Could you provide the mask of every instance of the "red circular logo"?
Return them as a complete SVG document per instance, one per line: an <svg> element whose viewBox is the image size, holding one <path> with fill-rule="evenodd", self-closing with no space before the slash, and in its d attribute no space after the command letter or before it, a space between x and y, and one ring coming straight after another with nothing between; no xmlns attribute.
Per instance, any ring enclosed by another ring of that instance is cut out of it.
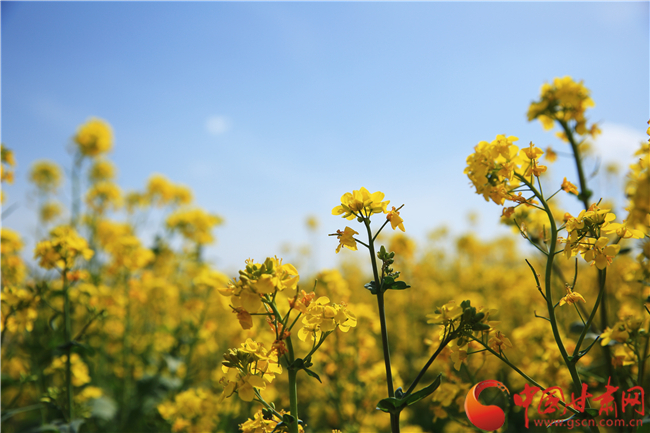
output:
<svg viewBox="0 0 650 433"><path fill-rule="evenodd" d="M486 431L493 431L499 429L505 422L505 414L502 408L495 405L485 406L479 402L478 398L481 392L487 388L496 387L507 395L510 393L503 383L495 380L488 380L480 382L470 389L465 400L464 408L470 422L475 426Z"/></svg>

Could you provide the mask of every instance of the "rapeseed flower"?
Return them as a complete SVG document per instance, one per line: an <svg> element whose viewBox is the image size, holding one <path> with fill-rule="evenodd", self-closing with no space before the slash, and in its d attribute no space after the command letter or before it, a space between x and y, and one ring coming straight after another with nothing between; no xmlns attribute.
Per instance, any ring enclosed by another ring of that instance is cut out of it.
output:
<svg viewBox="0 0 650 433"><path fill-rule="evenodd" d="M351 220L358 217L368 217L376 213L386 213L386 208L390 201L382 201L384 197L384 193L378 191L374 193L370 193L366 188L362 187L358 190L355 190L351 193L345 193L341 198L341 205L334 207L332 211L332 215L341 215L345 218Z"/></svg>
<svg viewBox="0 0 650 433"><path fill-rule="evenodd" d="M95 118L91 118L84 124L80 126L74 140L77 145L80 152L83 156L94 157L110 151L113 145L113 134L111 126L102 119Z"/></svg>
<svg viewBox="0 0 650 433"><path fill-rule="evenodd" d="M342 247L345 247L356 252L357 248L357 243L353 236L360 234L349 227L346 226L343 232L337 229L337 237L339 241L339 244L336 249L336 253L339 253Z"/></svg>

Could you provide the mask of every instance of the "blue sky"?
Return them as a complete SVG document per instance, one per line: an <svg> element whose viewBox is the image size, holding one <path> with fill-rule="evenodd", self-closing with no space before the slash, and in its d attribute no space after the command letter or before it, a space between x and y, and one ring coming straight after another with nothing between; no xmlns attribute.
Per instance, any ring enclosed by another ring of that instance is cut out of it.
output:
<svg viewBox="0 0 650 433"><path fill-rule="evenodd" d="M567 74L585 81L596 103L588 117L601 122L604 133L597 146L603 159L629 165L633 150L644 137L649 113L649 15L647 2L623 3L488 3L418 2L414 3L100 2L2 2L2 143L15 151L18 164L15 184L6 186L7 205L19 205L2 223L23 233L29 241L37 226L26 176L34 160L51 159L69 169L72 157L65 150L78 126L92 115L108 120L115 131L115 148L110 156L119 168L119 182L124 190L141 189L151 173L161 173L194 189L197 204L224 217L227 223L215 231L219 242L206 255L220 268L232 271L242 266L245 259L280 254L287 242L297 247L311 241L303 222L308 214L320 219L317 246L318 266L328 268L349 255L335 255L336 239L325 236L349 223L329 214L343 193L364 186L372 191L381 190L394 205L407 204L402 212L408 233L419 239L443 223L457 234L471 228L465 215L472 210L481 216L475 230L487 239L500 232L497 226L500 209L474 194L462 172L467 156L479 140L490 140L501 132L562 151L562 145L536 123L528 123L525 116L529 102L537 97L542 83ZM577 178L569 160L551 167L556 177ZM60 197L69 201L69 182ZM608 190L601 180L595 186Z"/></svg>

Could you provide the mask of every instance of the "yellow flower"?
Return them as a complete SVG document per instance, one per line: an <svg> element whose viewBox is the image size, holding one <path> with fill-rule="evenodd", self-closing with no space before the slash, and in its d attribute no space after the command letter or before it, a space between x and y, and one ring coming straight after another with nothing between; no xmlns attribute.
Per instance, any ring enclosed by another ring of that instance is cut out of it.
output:
<svg viewBox="0 0 650 433"><path fill-rule="evenodd" d="M116 175L116 168L113 163L107 160L101 159L103 160L96 160L89 170L89 178L91 182L110 181L114 179Z"/></svg>
<svg viewBox="0 0 650 433"><path fill-rule="evenodd" d="M50 233L50 239L38 243L35 249L34 259L40 259L39 265L45 269L49 269L56 268L69 270L73 267L77 258L82 256L85 260L89 260L95 253L90 249L86 240L77 234L75 230L69 226L60 226L53 229Z"/></svg>
<svg viewBox="0 0 650 433"><path fill-rule="evenodd" d="M598 269L602 270L612 263L613 257L617 255L620 250L620 245L607 245L610 240L606 237L600 237L595 243L592 249L590 249L583 254L585 261L589 262L593 265L595 264Z"/></svg>
<svg viewBox="0 0 650 433"><path fill-rule="evenodd" d="M312 341L316 338L320 338L322 332L329 332L333 331L338 327L341 331L346 332L352 327L356 327L357 323L356 317L343 305L335 304L330 302L329 298L323 296L310 303L302 319L303 327L299 330L298 335L299 339L303 341Z"/></svg>
<svg viewBox="0 0 650 433"><path fill-rule="evenodd" d="M52 221L58 217L62 214L62 210L60 204L56 202L52 201L45 203L41 206L40 211L40 218L42 222L47 223Z"/></svg>
<svg viewBox="0 0 650 433"><path fill-rule="evenodd" d="M463 312L462 308L456 304L455 300L451 300L451 301L441 307L437 308L434 314L426 315L430 319L426 322L430 324L441 325L446 325L452 322L461 316Z"/></svg>
<svg viewBox="0 0 650 433"><path fill-rule="evenodd" d="M497 352L501 352L504 347L512 348L513 346L510 340L506 337L500 331L496 331L489 340L488 344L490 348Z"/></svg>
<svg viewBox="0 0 650 433"><path fill-rule="evenodd" d="M30 180L41 192L55 192L62 182L63 176L61 169L56 163L49 161L38 161L32 165L30 173Z"/></svg>
<svg viewBox="0 0 650 433"><path fill-rule="evenodd" d="M84 156L94 157L110 151L113 145L113 136L112 129L108 123L101 119L95 118L91 118L84 124L80 126L74 140L77 144L80 152Z"/></svg>
<svg viewBox="0 0 650 433"><path fill-rule="evenodd" d="M578 293L573 291L571 287L568 284L566 287L567 295L562 298L559 302L559 306L561 306L567 304L573 304L579 300L585 303L586 303L586 301L583 297L583 296Z"/></svg>
<svg viewBox="0 0 650 433"><path fill-rule="evenodd" d="M173 232L177 231L188 240L200 244L208 244L214 242L214 238L212 234L212 228L223 223L223 219L217 215L211 214L199 208L194 209L178 210L167 218L167 225Z"/></svg>
<svg viewBox="0 0 650 433"><path fill-rule="evenodd" d="M332 215L343 215L344 218L351 220L357 217L368 217L373 214L378 213L386 213L386 208L390 201L382 201L384 197L384 193L380 192L371 193L363 187L359 190L355 190L351 193L345 193L341 198L341 205L334 207L332 211Z"/></svg>
<svg viewBox="0 0 650 433"><path fill-rule="evenodd" d="M86 201L92 209L101 214L105 212L109 208L116 210L122 206L122 193L118 185L110 181L103 181L94 184L88 191L86 197Z"/></svg>
<svg viewBox="0 0 650 433"><path fill-rule="evenodd" d="M356 252L357 248L357 243L353 236L360 234L347 226L343 232L337 229L337 237L339 240L339 244L336 249L336 253L340 252L341 248L345 247Z"/></svg>
<svg viewBox="0 0 650 433"><path fill-rule="evenodd" d="M0 181L2 182L13 183L14 178L14 174L13 167L16 165L13 152L9 149L7 149L4 145L0 145L1 162L0 167L1 170L0 175Z"/></svg>
<svg viewBox="0 0 650 433"><path fill-rule="evenodd" d="M557 153L549 146L546 150L546 160L548 163L552 163L556 161L558 157Z"/></svg>
<svg viewBox="0 0 650 433"><path fill-rule="evenodd" d="M398 228L404 232L405 230L403 224L403 220L400 216L399 212L397 211L395 207L392 207L392 210L387 213L386 217L388 221L390 221L392 229L394 230Z"/></svg>
<svg viewBox="0 0 650 433"><path fill-rule="evenodd" d="M528 121L538 119L547 130L552 128L555 120L568 122L569 121L576 121L575 130L577 134L584 134L597 135L599 131L593 124L588 130L586 124L586 120L584 116L586 109L595 105L593 101L590 97L590 91L584 86L582 81L576 83L569 75L561 78L555 78L552 84L544 83L541 89L541 100L531 103L528 112Z"/></svg>
<svg viewBox="0 0 650 433"><path fill-rule="evenodd" d="M578 195L578 190L576 186L570 182L568 181L566 177L565 176L561 185L561 189L568 193L572 193L573 194Z"/></svg>
<svg viewBox="0 0 650 433"><path fill-rule="evenodd" d="M613 340L622 343L626 342L630 337L629 333L626 328L624 322L619 321L614 325L610 328L606 328L600 336L601 338L601 345L606 346L609 342Z"/></svg>

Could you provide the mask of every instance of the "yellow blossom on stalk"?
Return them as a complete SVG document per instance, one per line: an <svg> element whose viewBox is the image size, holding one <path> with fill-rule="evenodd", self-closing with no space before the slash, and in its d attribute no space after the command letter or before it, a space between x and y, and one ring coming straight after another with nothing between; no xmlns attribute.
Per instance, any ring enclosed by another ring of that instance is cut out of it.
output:
<svg viewBox="0 0 650 433"><path fill-rule="evenodd" d="M512 192L520 183L515 174L521 174L522 165L525 158L519 154L519 148L513 143L519 139L513 136L497 135L493 142L482 141L474 148L475 152L468 156L466 161L467 165L464 171L476 189L477 194L482 194L486 201L491 200L502 206L505 200L520 201L521 197Z"/></svg>
<svg viewBox="0 0 650 433"><path fill-rule="evenodd" d="M373 214L378 213L386 213L386 208L390 201L382 201L384 197L384 193L378 191L372 194L365 188L361 186L360 190L355 190L351 193L345 193L341 198L341 205L334 207L332 211L332 215L341 215L345 218L351 220L357 217L368 217Z"/></svg>
<svg viewBox="0 0 650 433"><path fill-rule="evenodd" d="M597 240L593 246L593 248L582 254L585 261L589 262L593 265L595 264L598 269L602 270L612 263L613 257L617 255L620 250L620 245L607 245L610 240L606 237L602 237Z"/></svg>
<svg viewBox="0 0 650 433"><path fill-rule="evenodd" d="M84 124L80 126L74 138L75 143L77 144L80 152L83 156L94 157L110 151L113 145L113 134L111 126L102 119L92 117Z"/></svg>
<svg viewBox="0 0 650 433"><path fill-rule="evenodd" d="M504 347L513 348L512 342L499 331L495 331L489 341L487 345L495 351L501 353Z"/></svg>
<svg viewBox="0 0 650 433"><path fill-rule="evenodd" d="M271 295L278 291L295 291L300 278L295 267L290 264L282 264L282 259L274 258L267 258L263 264L258 264L250 259L246 261L247 267L239 272L241 278L228 283L227 287L218 289L220 294L231 298L231 305L237 314L249 313L257 313L263 305L262 300L263 295ZM244 324L249 325L249 318L244 315L239 319L245 319Z"/></svg>
<svg viewBox="0 0 650 433"><path fill-rule="evenodd" d="M32 165L30 173L30 180L41 192L48 193L55 192L56 190L61 184L63 177L62 171L56 163L49 161L38 161Z"/></svg>
<svg viewBox="0 0 650 433"><path fill-rule="evenodd" d="M26 267L20 253L23 247L22 241L18 233L3 226L0 231L0 252L1 250L0 259L0 279L3 287L13 285L18 285L23 282L26 272Z"/></svg>
<svg viewBox="0 0 650 433"><path fill-rule="evenodd" d="M600 336L601 340L600 342L602 346L606 346L608 344L613 340L621 343L625 343L629 339L630 335L626 327L624 322L619 321L610 328L609 327L604 330Z"/></svg>
<svg viewBox="0 0 650 433"><path fill-rule="evenodd" d="M336 253L340 252L341 248L345 247L356 252L357 248L357 243L353 236L360 234L349 227L346 226L343 232L337 229L337 237L339 241L339 244L336 249Z"/></svg>
<svg viewBox="0 0 650 433"><path fill-rule="evenodd" d="M100 398L103 394L102 389L97 387L92 386L88 386L83 388L83 390L74 396L74 400L78 403L83 403L89 400Z"/></svg>
<svg viewBox="0 0 650 433"><path fill-rule="evenodd" d="M628 175L628 182L625 189L626 195L629 201L626 209L629 213L626 220L627 226L634 229L640 230L647 234L650 226L650 142L644 142L634 155L638 158L636 163L631 165Z"/></svg>
<svg viewBox="0 0 650 433"><path fill-rule="evenodd" d="M441 307L437 308L434 314L426 315L430 319L426 322L430 324L441 325L446 325L454 321L459 318L463 314L463 310L460 306L456 304L455 300L451 300L451 301Z"/></svg>
<svg viewBox="0 0 650 433"><path fill-rule="evenodd" d="M14 155L12 150L8 149L3 145L0 145L0 158L1 162L0 167L1 170L0 179L1 182L13 183L14 177L14 172L12 168L15 166L15 162Z"/></svg>
<svg viewBox="0 0 650 433"><path fill-rule="evenodd" d="M40 220L45 223L51 222L62 214L62 210L61 206L58 202L52 201L43 204L39 211Z"/></svg>
<svg viewBox="0 0 650 433"><path fill-rule="evenodd" d="M50 239L39 242L36 247L34 258L39 260L39 265L45 269L51 269L56 268L69 270L73 267L77 258L81 257L88 261L93 256L94 252L89 248L86 240L77 234L75 230L69 226L65 225L57 227L50 231Z"/></svg>
<svg viewBox="0 0 650 433"><path fill-rule="evenodd" d="M346 332L352 327L356 327L357 323L357 319L352 313L348 311L345 305L334 304L330 302L329 298L323 296L310 303L308 308L302 319L303 327L299 330L298 335L299 339L303 341L310 341L321 338L322 332L327 333L333 331L338 327L341 331Z"/></svg>
<svg viewBox="0 0 650 433"><path fill-rule="evenodd" d="M177 185L168 180L166 177L160 174L154 174L149 178L146 189L146 193L145 195L147 199L158 206L162 206L170 204L190 204L192 201L192 193L190 189L183 185Z"/></svg>
<svg viewBox="0 0 650 433"><path fill-rule="evenodd" d="M158 405L157 409L163 419L172 425L172 431L176 433L180 432L199 433L214 431L218 421L219 403L219 397L208 390L201 388L193 388L176 394L173 401L166 401Z"/></svg>
<svg viewBox="0 0 650 433"><path fill-rule="evenodd" d="M127 193L125 197L126 207L127 212L131 214L138 208L143 208L149 205L149 200L148 195L132 191Z"/></svg>
<svg viewBox="0 0 650 433"><path fill-rule="evenodd" d="M567 284L565 288L567 292L567 295L560 299L559 304L559 306L562 306L566 304L573 304L577 302L578 301L582 301L583 303L587 303L583 296L578 293L573 291L571 287Z"/></svg>
<svg viewBox="0 0 650 433"><path fill-rule="evenodd" d="M262 390L266 388L266 384L272 382L276 374L282 374L282 368L278 362L278 357L275 351L267 351L261 344L249 339L238 349L231 349L225 354L222 369L225 375L221 381L224 383L225 387L220 400L230 397L235 391L243 401L252 401L255 397L255 389Z"/></svg>
<svg viewBox="0 0 650 433"><path fill-rule="evenodd" d="M105 159L97 159L90 168L88 174L89 178L92 183L114 180L116 175L116 169L115 165L111 162Z"/></svg>
<svg viewBox="0 0 650 433"><path fill-rule="evenodd" d="M77 387L90 383L91 379L89 375L89 371L87 366L78 354L72 352L71 357L72 384ZM68 357L66 354L52 360L51 365L43 371L46 375L65 370Z"/></svg>
<svg viewBox="0 0 650 433"><path fill-rule="evenodd" d="M556 161L557 161L558 156L556 152L549 146L546 150L545 152L546 156L546 161L549 163L553 163Z"/></svg>
<svg viewBox="0 0 650 433"><path fill-rule="evenodd" d="M120 208L123 202L122 197L122 193L118 185L110 181L103 181L94 184L88 191L86 197L86 202L92 209L101 214L105 212L109 208L116 210Z"/></svg>
<svg viewBox="0 0 650 433"><path fill-rule="evenodd" d="M561 189L567 193L571 193L575 195L578 195L578 190L576 186L570 182L568 181L566 177L565 176L561 185Z"/></svg>
<svg viewBox="0 0 650 433"><path fill-rule="evenodd" d="M41 298L27 289L18 287L4 286L0 294L0 298L2 302L2 319L0 322L0 331L6 329L13 333L25 330L30 333L33 329L33 325L38 316L38 305ZM3 266L3 275L5 270Z"/></svg>
<svg viewBox="0 0 650 433"><path fill-rule="evenodd" d="M177 210L167 218L167 225L173 232L177 231L188 240L200 244L208 244L214 242L214 238L211 232L214 227L223 223L223 219L217 215L211 214L199 208L193 209Z"/></svg>
<svg viewBox="0 0 650 433"><path fill-rule="evenodd" d="M265 419L261 409L254 414L253 419L248 419L245 423L238 425L242 433L272 433L275 429L276 425L281 421L273 419Z"/></svg>
<svg viewBox="0 0 650 433"><path fill-rule="evenodd" d="M387 213L386 217L388 221L390 221L391 226L394 231L397 227L398 228L403 232L405 231L403 224L403 220L400 216L400 214L396 209L395 207L392 207L392 210Z"/></svg>
<svg viewBox="0 0 650 433"><path fill-rule="evenodd" d="M582 81L576 83L569 75L561 78L555 78L552 84L544 83L541 89L541 97L539 101L531 103L528 112L528 121L539 119L545 129L550 130L554 125L555 120L563 121L567 122L572 120L576 122L575 131L581 135L587 133L594 135L598 133L597 128L592 127L587 129L584 115L587 108L596 106L590 96L590 91L584 86Z"/></svg>

